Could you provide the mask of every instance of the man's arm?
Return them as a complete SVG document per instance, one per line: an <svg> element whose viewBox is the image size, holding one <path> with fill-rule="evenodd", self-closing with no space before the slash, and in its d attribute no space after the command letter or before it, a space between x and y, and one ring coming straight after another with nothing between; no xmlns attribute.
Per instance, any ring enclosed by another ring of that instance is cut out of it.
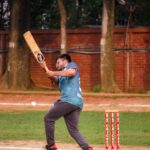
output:
<svg viewBox="0 0 150 150"><path fill-rule="evenodd" d="M62 71L50 71L52 70L47 71L48 76L52 77L59 76L63 76L70 77L75 76L76 72L76 68L70 68L70 69Z"/></svg>
<svg viewBox="0 0 150 150"><path fill-rule="evenodd" d="M59 79L55 76L48 76L48 78L57 82L58 80Z"/></svg>
<svg viewBox="0 0 150 150"><path fill-rule="evenodd" d="M70 77L75 76L76 72L76 68L71 68L67 70L61 71L52 71L48 69L46 64L46 62L42 62L44 63L40 63L41 67L43 68L47 68L46 70L47 75L52 78L52 79L57 80L57 76L65 76Z"/></svg>
<svg viewBox="0 0 150 150"><path fill-rule="evenodd" d="M49 71L50 71L47 66L45 61L41 63L40 62L40 66L46 71L47 75ZM58 78L55 76L49 76L49 80L50 79L56 82L58 81ZM46 68L46 69L45 70L45 68Z"/></svg>

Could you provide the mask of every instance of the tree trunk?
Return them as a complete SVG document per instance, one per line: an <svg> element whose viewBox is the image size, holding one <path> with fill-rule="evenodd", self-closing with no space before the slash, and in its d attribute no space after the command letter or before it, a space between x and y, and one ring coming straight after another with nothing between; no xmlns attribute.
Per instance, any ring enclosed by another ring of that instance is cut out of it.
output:
<svg viewBox="0 0 150 150"><path fill-rule="evenodd" d="M61 54L68 52L67 51L67 33L66 28L67 16L66 11L63 0L57 0L58 6L60 11L61 21L60 26L61 24Z"/></svg>
<svg viewBox="0 0 150 150"><path fill-rule="evenodd" d="M29 51L27 47L23 38L23 34L29 27L29 4L30 0L12 0L11 7L11 20L10 39L9 46L8 59L8 63L7 70L4 75L2 79L1 86L1 88L7 88L15 90L19 90L26 89L30 86L30 79L29 60Z"/></svg>
<svg viewBox="0 0 150 150"><path fill-rule="evenodd" d="M117 92L119 91L118 87L115 82L114 71L114 60L112 48L113 48L112 44L112 40L114 24L114 14L115 4L115 0L103 0L103 12L102 29L101 45L100 43L101 47L101 82L101 87L103 92Z"/></svg>

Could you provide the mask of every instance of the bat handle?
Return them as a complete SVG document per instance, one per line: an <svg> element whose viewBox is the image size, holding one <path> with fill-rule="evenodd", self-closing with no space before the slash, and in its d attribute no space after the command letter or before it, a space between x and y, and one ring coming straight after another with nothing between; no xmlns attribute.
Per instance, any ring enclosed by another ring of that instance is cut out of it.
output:
<svg viewBox="0 0 150 150"><path fill-rule="evenodd" d="M45 61L44 60L41 64L40 62L40 65L45 72L48 72L49 70L47 66Z"/></svg>
<svg viewBox="0 0 150 150"><path fill-rule="evenodd" d="M46 66L43 68L45 72L48 72L49 70L47 66Z"/></svg>

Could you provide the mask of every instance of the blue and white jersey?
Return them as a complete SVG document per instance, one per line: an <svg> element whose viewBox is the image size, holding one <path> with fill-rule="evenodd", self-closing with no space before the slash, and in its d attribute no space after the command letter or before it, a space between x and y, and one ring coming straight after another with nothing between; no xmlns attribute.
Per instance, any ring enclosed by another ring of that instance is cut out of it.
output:
<svg viewBox="0 0 150 150"><path fill-rule="evenodd" d="M70 63L63 69L64 70L62 71L67 70L71 68L75 68L76 69L76 73L75 76L70 77L60 76L58 77L58 81L59 87L61 91L61 95L62 95L60 99L62 101L67 102L71 104L75 105L81 108L83 107L82 94L80 84L79 70L77 65L73 62Z"/></svg>

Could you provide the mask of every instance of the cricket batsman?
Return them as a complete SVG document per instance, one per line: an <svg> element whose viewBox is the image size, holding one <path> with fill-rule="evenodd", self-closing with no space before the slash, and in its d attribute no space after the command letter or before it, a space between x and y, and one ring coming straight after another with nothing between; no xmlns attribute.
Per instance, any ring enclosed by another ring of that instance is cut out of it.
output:
<svg viewBox="0 0 150 150"><path fill-rule="evenodd" d="M67 54L62 54L57 58L56 63L56 67L58 71L52 71L48 69L46 72L48 76L49 77L53 80L58 83L61 93L61 97L56 101L52 107L46 114L44 118L46 135L47 143L47 145L45 146L47 150L57 150L57 147L55 143L54 133L55 127L55 121L61 117L64 117L65 123L70 135L71 135L81 148L83 150L92 150L94 149L90 146L88 144L83 137L80 132L78 128L78 124L81 111L83 107L82 93L81 91L80 82L79 69L76 63L75 63L71 61L71 57ZM42 68L46 68L47 67L45 62L40 64Z"/></svg>

